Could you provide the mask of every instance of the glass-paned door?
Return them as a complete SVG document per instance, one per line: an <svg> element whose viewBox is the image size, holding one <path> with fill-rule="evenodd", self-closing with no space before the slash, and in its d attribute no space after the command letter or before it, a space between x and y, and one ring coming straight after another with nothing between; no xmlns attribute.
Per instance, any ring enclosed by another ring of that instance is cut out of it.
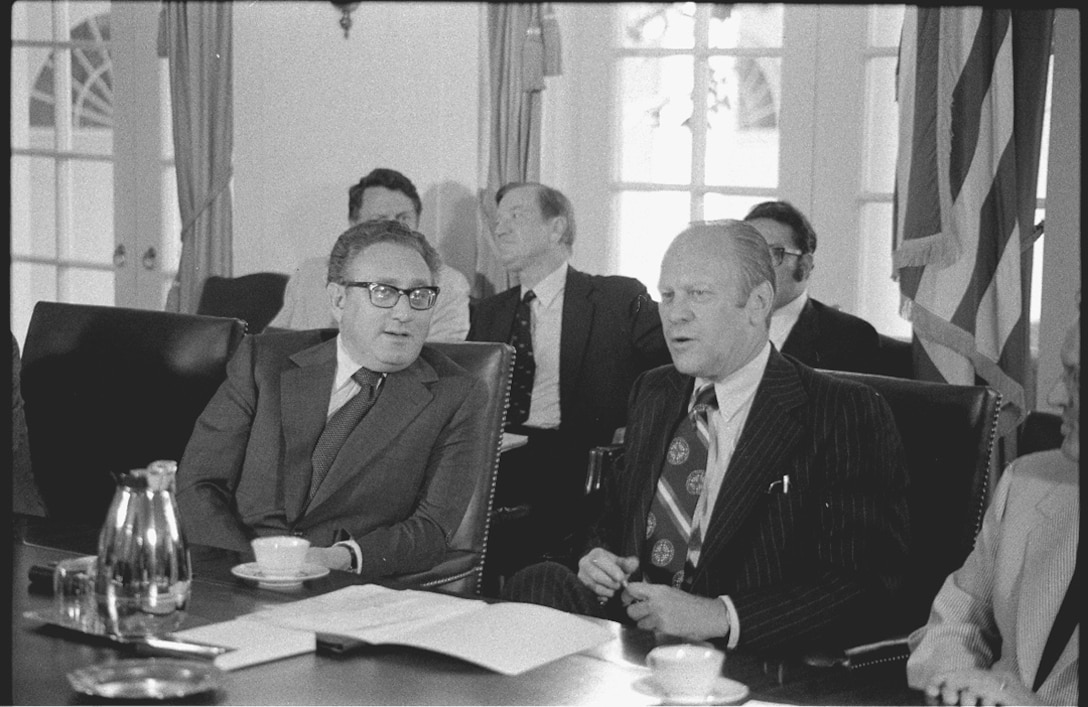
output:
<svg viewBox="0 0 1088 707"><path fill-rule="evenodd" d="M161 309L179 260L178 222L169 127L169 93L166 86L166 63L157 52L159 2L57 2L16 2L12 7L11 124L11 297L10 326L21 344L35 303L42 300Z"/></svg>

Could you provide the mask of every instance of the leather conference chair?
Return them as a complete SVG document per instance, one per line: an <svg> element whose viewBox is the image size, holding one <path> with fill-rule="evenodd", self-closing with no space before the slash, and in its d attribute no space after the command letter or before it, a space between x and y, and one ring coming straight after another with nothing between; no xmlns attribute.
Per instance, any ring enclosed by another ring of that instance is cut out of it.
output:
<svg viewBox="0 0 1088 707"><path fill-rule="evenodd" d="M436 567L423 572L397 576L396 580L413 586L439 589L446 592L480 594L484 559L487 547L494 494L513 367L514 349L509 344L488 342L430 343L433 348L445 354L465 369L486 381L490 393L487 404L478 412L476 433L471 436L473 440L472 462L466 470L476 487L464 518L450 542L450 548L446 556Z"/></svg>
<svg viewBox="0 0 1088 707"><path fill-rule="evenodd" d="M989 498L990 468L994 450L1001 396L987 386L962 386L851 372L823 371L837 377L866 384L883 396L891 409L903 442L909 478L908 500L911 540L903 585L884 640L838 653L806 656L806 661L812 665L844 665L850 667L906 660L906 635L927 621L930 607L945 578L962 564L973 547ZM587 495L600 495L623 458L623 446L611 445L591 450L586 482Z"/></svg>
<svg viewBox="0 0 1088 707"><path fill-rule="evenodd" d="M1017 433L1017 457L1037 452L1060 448L1063 441L1061 429L1062 420L1060 415L1049 412L1036 410L1028 413L1018 428Z"/></svg>
<svg viewBox="0 0 1088 707"><path fill-rule="evenodd" d="M283 306L285 288L289 278L286 274L271 272L259 272L237 277L209 276L205 282L196 314L238 318L247 323L247 333L256 334L263 331Z"/></svg>
<svg viewBox="0 0 1088 707"><path fill-rule="evenodd" d="M913 379L913 360L912 345L910 341L904 341L893 337L878 333L878 347L874 364L874 373L882 375L909 379Z"/></svg>
<svg viewBox="0 0 1088 707"><path fill-rule="evenodd" d="M33 312L23 351L22 386L33 470L50 516L62 521L100 525L116 488L115 475L160 459L180 459L196 420L225 377L226 363L245 333L242 320L113 307L46 302L38 302Z"/></svg>

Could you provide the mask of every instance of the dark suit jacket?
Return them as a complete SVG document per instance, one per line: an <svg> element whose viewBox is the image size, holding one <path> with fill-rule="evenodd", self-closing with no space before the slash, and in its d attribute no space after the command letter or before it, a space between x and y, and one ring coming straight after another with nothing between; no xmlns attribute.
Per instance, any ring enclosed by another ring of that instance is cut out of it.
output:
<svg viewBox="0 0 1088 707"><path fill-rule="evenodd" d="M178 500L185 532L191 542L245 551L254 535L301 533L317 546L329 546L340 528L348 532L361 545L363 574L381 576L429 569L440 560L467 507L475 484L466 482L468 441L483 434L477 411L484 406L485 385L441 354L425 346L419 358L405 370L387 375L377 402L349 436L310 504L306 503L312 469L311 454L324 426L336 365L335 330L312 330L247 336L228 365L227 377L197 422L177 472Z"/></svg>
<svg viewBox="0 0 1088 707"><path fill-rule="evenodd" d="M615 429L625 425L627 396L634 380L641 372L670 361L656 304L639 281L629 277L588 275L568 266L563 305L560 347L560 431L578 439L587 451L590 446L610 443ZM508 342L520 293L520 287L515 287L481 301L476 305L468 337L470 341Z"/></svg>
<svg viewBox="0 0 1088 707"><path fill-rule="evenodd" d="M828 306L810 297L782 347L782 353L790 355L807 365L816 368L871 373L876 373L879 362L877 331L867 321Z"/></svg>
<svg viewBox="0 0 1088 707"><path fill-rule="evenodd" d="M906 472L900 440L888 405L870 388L817 372L773 351L732 457L705 535L701 559L684 589L702 596L730 595L738 613L740 626L739 647L753 651L800 650L813 643L845 645L876 626L889 609L887 601L900 583L909 533L905 496ZM626 436L626 465L607 492L606 509L591 545L601 545L622 556L642 556L647 516L675 425L686 411L694 380L669 365L646 373L635 384ZM789 492L777 482L789 474Z"/></svg>

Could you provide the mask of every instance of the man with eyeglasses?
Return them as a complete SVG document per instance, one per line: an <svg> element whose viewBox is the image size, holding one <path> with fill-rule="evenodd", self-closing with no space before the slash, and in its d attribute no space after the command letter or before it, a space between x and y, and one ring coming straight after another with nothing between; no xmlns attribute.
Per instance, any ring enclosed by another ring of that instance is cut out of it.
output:
<svg viewBox="0 0 1088 707"><path fill-rule="evenodd" d="M387 168L376 168L350 187L348 194L348 225L371 220L396 220L414 230L418 230L422 203L415 185L401 172ZM336 323L328 310L325 294L325 279L328 263L326 256L304 259L287 283L282 308L269 325L273 328L301 329L335 327ZM433 309L427 342L455 342L464 340L469 330L469 286L464 274L442 262L436 277L436 283L444 293Z"/></svg>
<svg viewBox="0 0 1088 707"><path fill-rule="evenodd" d="M352 226L338 238L329 258L325 295L339 329L271 332L245 338L228 365L227 377L197 422L178 469L178 500L185 532L191 542L245 552L255 536L294 534L311 540L308 562L376 577L427 570L440 560L468 505L474 485L465 483L469 443L483 433L476 413L485 405L486 385L440 353L423 345L434 308L444 294L435 283L439 257L422 235L395 221L371 221Z"/></svg>
<svg viewBox="0 0 1088 707"><path fill-rule="evenodd" d="M790 203L783 201L767 201L754 206L744 219L758 230L769 245L775 270L776 292L769 334L771 342L782 352L816 368L862 372L875 372L878 365L878 337L875 328L864 320L827 305L809 296L807 288L814 266L814 253L817 243L816 235L808 219Z"/></svg>

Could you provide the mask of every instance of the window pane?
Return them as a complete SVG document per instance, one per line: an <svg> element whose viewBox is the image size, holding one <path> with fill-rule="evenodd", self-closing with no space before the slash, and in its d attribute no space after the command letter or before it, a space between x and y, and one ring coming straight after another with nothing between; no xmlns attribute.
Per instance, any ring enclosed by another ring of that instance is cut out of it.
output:
<svg viewBox="0 0 1088 707"><path fill-rule="evenodd" d="M686 192L622 192L616 197L619 208L619 254L618 273L637 278L655 293L660 271L660 264L665 250L674 237L690 222L690 195Z"/></svg>
<svg viewBox="0 0 1088 707"><path fill-rule="evenodd" d="M871 7L870 22L870 47L899 47L900 36L905 7L901 5L877 5Z"/></svg>
<svg viewBox="0 0 1088 707"><path fill-rule="evenodd" d="M114 249L113 192L113 163L73 161L72 230L70 258L111 265Z"/></svg>
<svg viewBox="0 0 1088 707"><path fill-rule="evenodd" d="M866 100L867 112L865 126L865 160L862 181L863 189L872 192L889 194L893 191L897 151L898 127L898 106L895 100L895 74L897 61L896 57L879 57L866 62Z"/></svg>
<svg viewBox="0 0 1088 707"><path fill-rule="evenodd" d="M692 59L688 57L665 58L627 58L619 61L620 101L622 112L620 142L620 180L631 182L655 182L673 184L688 184L691 178L691 131L688 126L692 112Z"/></svg>
<svg viewBox="0 0 1088 707"><path fill-rule="evenodd" d="M857 267L858 271L859 307L855 314L868 321L882 334L909 339L911 332L910 323L899 316L898 310L900 297L897 281L892 280L892 203L870 203L862 206L859 221L860 234Z"/></svg>
<svg viewBox="0 0 1088 707"><path fill-rule="evenodd" d="M171 165L164 168L161 183L161 204L162 222L161 247L162 255L160 267L164 272L176 272L180 261L181 245L181 224L180 209L177 194L177 185L175 167Z"/></svg>
<svg viewBox="0 0 1088 707"><path fill-rule="evenodd" d="M713 48L777 48L782 46L783 26L783 5L779 4L712 4L711 9L711 16L709 28L709 45Z"/></svg>
<svg viewBox="0 0 1088 707"><path fill-rule="evenodd" d="M67 278L68 300L84 304L111 306L115 303L113 271L103 271L83 269L65 269L61 276Z"/></svg>
<svg viewBox="0 0 1088 707"><path fill-rule="evenodd" d="M779 93L780 59L761 59L725 57L711 57L710 62L711 74L707 121L706 184L753 187L776 187L778 183L778 169L779 135L777 125L777 97Z"/></svg>
<svg viewBox="0 0 1088 707"><path fill-rule="evenodd" d="M620 4L619 43L620 47L643 48L692 48L694 44L694 24L695 3L657 4L632 4Z"/></svg>
<svg viewBox="0 0 1088 707"><path fill-rule="evenodd" d="M12 252L51 258L56 257L55 196L56 163L52 158L11 156L12 172L11 179L13 207ZM16 227L14 219L15 212L24 222L22 228ZM16 211L16 204L20 204L22 210Z"/></svg>
<svg viewBox="0 0 1088 707"><path fill-rule="evenodd" d="M56 301L56 268L52 266L17 262L12 262L11 267L11 293L10 302L11 328L22 345L25 340L25 333L28 327L34 305L39 301Z"/></svg>
<svg viewBox="0 0 1088 707"><path fill-rule="evenodd" d="M761 202L773 199L773 196L761 197L737 196L715 193L706 193L703 200L703 220L712 220L731 219L742 220L752 207Z"/></svg>

